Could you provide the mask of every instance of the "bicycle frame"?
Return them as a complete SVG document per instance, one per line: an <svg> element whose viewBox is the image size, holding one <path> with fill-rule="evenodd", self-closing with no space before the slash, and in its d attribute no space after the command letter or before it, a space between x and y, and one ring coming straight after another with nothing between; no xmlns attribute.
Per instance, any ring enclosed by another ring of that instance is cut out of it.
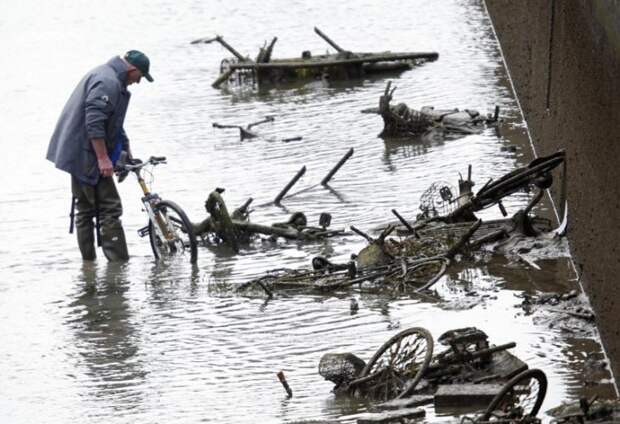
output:
<svg viewBox="0 0 620 424"><path fill-rule="evenodd" d="M154 208L160 200L159 196L155 193L151 193L142 176L139 169L134 171L136 174L138 183L143 192L144 195L141 200L145 208L145 210L151 221L157 223L155 227L157 231L159 231L166 241L170 241L174 239L174 235L170 233L169 229L161 215L154 210Z"/></svg>
<svg viewBox="0 0 620 424"><path fill-rule="evenodd" d="M127 155L124 151L120 157L115 170L119 176L119 182L129 172L134 173L143 194L141 201L149 219L148 225L137 232L142 237L148 234L153 252L157 260L164 256L170 256L179 253L190 252L190 262L195 263L197 259L197 245L191 222L180 206L167 199L161 199L158 194L151 192L142 175L141 171L145 166L166 163L166 158L152 156L145 162L137 160L127 163Z"/></svg>
<svg viewBox="0 0 620 424"><path fill-rule="evenodd" d="M141 169L147 164L165 163L165 158L151 158L146 163L137 165L132 170L132 166L125 165L131 172L135 173L139 185L144 195L141 199L147 214L151 222L156 223L153 227L160 237L169 243L173 243L176 238L174 232L170 230L170 225L168 225L167 218L157 211L156 210L156 206L161 200L158 194L151 192L144 179L141 173ZM166 249L169 249L170 245L166 244ZM123 157L123 162L126 160Z"/></svg>

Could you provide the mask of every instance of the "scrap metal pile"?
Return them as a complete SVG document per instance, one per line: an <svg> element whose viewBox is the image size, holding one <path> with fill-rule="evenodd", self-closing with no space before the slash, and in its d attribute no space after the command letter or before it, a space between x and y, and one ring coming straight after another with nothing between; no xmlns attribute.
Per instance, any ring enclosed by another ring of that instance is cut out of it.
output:
<svg viewBox="0 0 620 424"><path fill-rule="evenodd" d="M390 410L392 419L424 415L425 411L415 407L432 403L436 410L451 408L485 409L475 422L499 421L504 420L512 422L532 422L540 409L546 393L547 381L545 374L538 369L529 369L528 365L507 351L517 345L513 342L495 346L489 343L487 335L479 329L472 327L455 329L445 333L438 338L438 342L446 348L435 354L433 337L425 328L414 327L401 331L392 337L379 348L367 363L351 353L327 353L320 359L319 374L327 380L335 383L335 394L366 398L379 403L373 408L374 412L346 418L357 418L359 422L378 422L385 413L380 411Z"/></svg>
<svg viewBox="0 0 620 424"><path fill-rule="evenodd" d="M390 72L398 72L411 69L413 65L426 61L436 60L439 54L435 52L398 52L362 53L345 50L315 26L314 31L338 52L337 53L313 56L309 51L303 51L300 57L294 58L272 59L272 53L278 37L273 38L269 44L265 43L254 60L244 56L236 50L219 35L212 38L202 38L192 41L192 44L217 42L233 54L234 58L226 58L221 61L220 70L220 76L212 83L212 87L218 88L225 83L231 83L257 85L274 84L315 79L343 80L362 77L371 74Z"/></svg>
<svg viewBox="0 0 620 424"><path fill-rule="evenodd" d="M409 137L421 135L431 131L441 131L446 133L463 135L480 133L488 126L498 125L499 120L499 107L496 106L493 114L482 115L478 111L467 109L460 111L459 109L437 110L431 106L424 106L419 111L410 108L404 103L400 103L394 106L390 104L396 87L391 88L391 82L388 82L384 93L379 100L379 107L365 109L361 112L379 114L384 122L384 127L379 137Z"/></svg>
<svg viewBox="0 0 620 424"><path fill-rule="evenodd" d="M383 248L386 236L390 234L394 227L383 233L360 252L356 259L344 264L335 264L322 257L316 257L312 259L312 269L276 269L269 272L265 275L242 284L238 290L246 290L257 285L269 293L276 290L298 289L325 292L343 289L356 285L368 286L369 290L407 291L412 290L419 291L429 288L444 274L450 261L479 224L474 224L472 231L468 233L459 246L434 256L417 258L387 254Z"/></svg>
<svg viewBox="0 0 620 424"><path fill-rule="evenodd" d="M322 256L312 258L311 267L274 269L239 286L238 291L261 289L270 299L277 291L300 290L324 293L352 289L384 293L421 293L432 288L456 261L464 264L483 248L508 256L532 250L519 243L522 239L533 246L533 240L556 239L566 232L566 167L564 150L537 159L494 180L490 179L475 193L471 164L466 177L460 176L457 188L443 181L436 181L422 194L419 204L420 213L411 223L393 208L392 213L399 220L377 227L374 237L351 225L350 230L369 243L343 264ZM369 413L343 417L360 423L401 421L423 417L426 412L419 405L434 404L435 409L468 407L483 413L475 417L463 417L462 423L540 423L538 417L547 389L547 378L541 370L533 369L507 350L516 346L514 342L493 346L483 331L474 327L460 328L446 332L436 340L445 348L437 354L433 337L425 328L413 327L400 332L385 342L367 362L349 352L325 354L320 360L319 374L335 384L334 393L378 402ZM276 37L262 47L255 59L243 56L220 36L195 40L193 44L218 42L235 57L221 60L219 77L211 84L215 89L227 84L261 86L308 80L344 80L376 73L403 71L420 62L438 59L438 53L356 53L343 49L316 27L314 31L338 53L315 56L305 50L299 58L272 59ZM250 242L255 234L300 241L314 241L347 234L344 230L330 230L331 215L322 213L317 226L310 226L304 213L296 212L285 222L266 225L249 222L251 198L230 214L221 195L224 189L215 189L204 203L208 218L193 225L193 231L207 244L226 244L238 253L241 244ZM389 81L376 107L361 111L382 116L384 126L380 137L415 137L432 133L451 138L479 133L500 123L499 106L486 115L471 109L438 109L426 105L415 111L404 103L391 105L396 88ZM577 404L562 406L552 413L559 423L599 422L617 417L620 408L615 404L583 399ZM530 314L535 307L568 303L561 312L572 320L593 321L595 317L581 302L577 293L573 291L559 295L523 295L522 307ZM559 192L563 223L554 231L550 220L533 215L533 210L553 182L553 170L564 164ZM238 129L241 141L261 137L254 127L275 121L272 115L244 126L213 123L215 129ZM533 193L526 207L509 216L503 203L504 199L518 192ZM269 205L278 205L305 172L305 165ZM476 216L481 210L498 206L503 218L483 221ZM320 183L323 187L354 152L352 148ZM291 392L282 373L280 378L290 398ZM300 135L280 141L302 140Z"/></svg>
<svg viewBox="0 0 620 424"><path fill-rule="evenodd" d="M433 195L423 194L420 207L422 211L415 223L410 224L396 210L392 211L401 224L384 226L378 237L374 238L353 226L351 230L367 240L369 244L346 263L336 264L323 257L312 258L312 268L288 269L275 269L240 286L239 291L254 287L260 287L268 293L281 289L301 289L326 292L353 287L372 291L403 292L421 292L431 288L445 273L457 254L466 255L490 244L516 236L533 238L542 235L555 235L548 220L530 216L530 212L542 197L543 189L549 187L552 181L551 171L564 161L563 151L547 157L537 159L525 167L516 169L494 182L490 181L474 195L471 189L475 185L471 178L471 166L466 180L460 178L458 196L448 187L431 186ZM475 216L475 212L497 204L503 210L502 199L520 190L529 189L533 187L539 190L524 210L519 211L509 218L484 222ZM439 214L438 203L443 205L443 214ZM394 232L399 238L389 238Z"/></svg>
<svg viewBox="0 0 620 424"><path fill-rule="evenodd" d="M321 357L317 372L326 380L335 384L333 390L336 395L362 398L372 402L368 412L342 417L360 423L397 422L424 417L427 411L420 406L432 405L436 413L456 411L475 415L461 415L461 424L509 423L514 424L541 424L539 416L548 388L548 380L543 370L532 368L508 351L517 345L513 342L492 346L483 330L473 327L459 328L445 332L436 340L445 348L435 353L435 343L430 331L420 327L412 327L395 334L382 345L367 362L352 353L327 353ZM620 416L620 402L616 400L600 400L595 396L558 406L546 412L558 424L572 424L616 422Z"/></svg>
<svg viewBox="0 0 620 424"><path fill-rule="evenodd" d="M219 188L210 193L205 203L205 208L209 216L201 222L193 224L194 234L202 239L204 243L218 243L222 242L228 244L234 251L238 252L240 243L248 242L252 234L260 234L299 240L317 240L342 234L345 230L331 230L327 228L331 221L331 216L325 213L321 215L318 227L314 226L309 226L305 214L298 212L292 214L288 221L269 225L257 224L249 221L251 211L249 207L253 200L249 198L244 204L236 209L230 214L221 194L225 190Z"/></svg>

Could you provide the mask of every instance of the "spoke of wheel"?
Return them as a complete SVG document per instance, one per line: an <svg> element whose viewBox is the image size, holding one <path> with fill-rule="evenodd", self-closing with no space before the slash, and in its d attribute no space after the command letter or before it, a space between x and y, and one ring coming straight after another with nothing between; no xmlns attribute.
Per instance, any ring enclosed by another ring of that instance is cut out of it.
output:
<svg viewBox="0 0 620 424"><path fill-rule="evenodd" d="M522 407L524 415L528 415L533 409L535 404L538 397L539 387L537 380L531 378L528 383L524 393L516 395L519 396L518 405Z"/></svg>
<svg viewBox="0 0 620 424"><path fill-rule="evenodd" d="M407 344L403 350L403 354L400 357L399 365L406 366L410 362L416 360L418 357L419 349L421 346L422 339L417 337L411 344L407 343Z"/></svg>
<svg viewBox="0 0 620 424"><path fill-rule="evenodd" d="M397 343L394 345L390 347L389 351L388 362L388 366L390 367L394 367L394 363L398 358L398 354L400 350L401 344L403 339L399 339Z"/></svg>

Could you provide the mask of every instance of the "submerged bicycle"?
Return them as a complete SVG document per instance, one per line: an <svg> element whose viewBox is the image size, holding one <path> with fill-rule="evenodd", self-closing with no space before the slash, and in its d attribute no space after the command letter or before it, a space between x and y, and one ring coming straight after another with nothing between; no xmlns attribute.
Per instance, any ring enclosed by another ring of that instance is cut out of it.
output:
<svg viewBox="0 0 620 424"><path fill-rule="evenodd" d="M172 201L161 199L158 194L151 192L142 175L143 168L147 166L153 166L166 163L166 158L151 156L145 163L138 159L129 160L124 152L120 158L115 168L115 172L119 175L120 182L128 172L134 172L144 195L141 200L149 219L148 225L137 231L141 237L148 235L152 250L156 259L183 254L189 254L191 264L197 260L197 244L192 225L182 208Z"/></svg>

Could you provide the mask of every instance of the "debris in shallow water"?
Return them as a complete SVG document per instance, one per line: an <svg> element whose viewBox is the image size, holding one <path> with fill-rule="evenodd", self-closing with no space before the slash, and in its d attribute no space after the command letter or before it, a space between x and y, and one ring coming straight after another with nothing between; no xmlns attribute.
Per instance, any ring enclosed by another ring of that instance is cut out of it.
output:
<svg viewBox="0 0 620 424"><path fill-rule="evenodd" d="M273 38L270 44L261 48L255 60L243 56L220 36L200 38L192 41L191 44L218 42L232 54L235 58L226 58L221 61L220 68L220 75L212 84L213 88L220 88L224 83L241 85L245 84L262 86L266 84L277 84L303 80L347 80L353 78L359 78L369 74L404 71L410 69L416 64L426 61L436 60L439 55L435 52L416 52L393 53L389 52L375 53L355 53L343 49L316 27L315 32L329 44L337 50L336 54L313 56L306 49L299 58L272 59L272 53L277 37Z"/></svg>
<svg viewBox="0 0 620 424"><path fill-rule="evenodd" d="M294 213L287 222L268 225L257 224L250 222L249 216L252 211L249 208L253 198L248 199L242 206L236 209L230 215L221 194L224 189L218 189L210 193L205 203L205 208L209 216L201 222L193 224L194 233L206 243L210 241L215 243L223 242L229 245L238 253L240 242L248 242L252 234L260 234L298 240L318 240L343 234L345 230L334 230L326 228L327 221L332 222L324 217L330 214L322 214L320 222L325 226L316 227L307 225L307 220L304 214L300 212ZM209 241L209 236L214 239Z"/></svg>
<svg viewBox="0 0 620 424"><path fill-rule="evenodd" d="M434 395L434 402L435 408L476 407L474 406L483 407L489 404L492 399L500 392L503 386L500 384L461 384L439 385Z"/></svg>
<svg viewBox="0 0 620 424"><path fill-rule="evenodd" d="M347 151L347 152L327 175L322 179L321 184L322 185L327 185L328 183L331 179L336 173L353 154L355 149L351 148Z"/></svg>
<svg viewBox="0 0 620 424"><path fill-rule="evenodd" d="M590 399L582 398L580 400L560 405L549 410L546 413L554 418L554 423L561 424L575 424L592 423L617 422L620 418L620 400L616 399L612 400L598 399L596 396Z"/></svg>
<svg viewBox="0 0 620 424"><path fill-rule="evenodd" d="M283 371L279 371L277 374L278 379L284 388L289 398L293 397L293 392L288 383L286 379Z"/></svg>
<svg viewBox="0 0 620 424"><path fill-rule="evenodd" d="M364 361L352 353L327 353L321 357L318 368L319 373L324 379L335 383L334 391L337 392L342 388L346 388L350 382L357 378L366 365Z"/></svg>
<svg viewBox="0 0 620 424"><path fill-rule="evenodd" d="M501 385L513 376L526 369L527 365L506 351L515 346L515 342L493 347L489 345L486 334L474 327L451 330L443 334L437 341L450 347L435 355L433 338L426 329L414 327L399 332L382 345L366 364L353 354L324 354L319 365L319 374L336 384L334 391L371 399L386 401L415 395L419 398L400 402L391 402L393 408L412 407L414 402L434 397L436 406L459 407L464 403L471 404L476 398L479 403L485 404L501 390Z"/></svg>
<svg viewBox="0 0 620 424"><path fill-rule="evenodd" d="M588 321L595 321L595 316L590 307L580 297L576 289L565 293L549 293L537 295L530 295L526 293L522 294L523 300L520 306L526 311L531 313L533 305L546 306L551 306L553 307L544 309L553 312L565 314ZM563 304L563 309L553 308Z"/></svg>
<svg viewBox="0 0 620 424"><path fill-rule="evenodd" d="M276 197L273 202L274 204L279 205L282 199L288 192L306 172L306 168L304 165L297 173L281 191Z"/></svg>
<svg viewBox="0 0 620 424"><path fill-rule="evenodd" d="M359 305L356 299L354 298L353 297L350 301L350 310L352 315L356 313L359 309Z"/></svg>
<svg viewBox="0 0 620 424"><path fill-rule="evenodd" d="M244 127L240 125L231 125L227 124L225 125L214 122L212 125L214 128L223 129L227 129L231 128L238 129L239 133L240 141L242 141L259 137L259 134L252 130L252 127L265 123L272 122L276 121L274 116L268 116L261 120L251 123ZM288 137L280 140L284 142L297 141L304 139L300 136L295 136L293 137Z"/></svg>
<svg viewBox="0 0 620 424"><path fill-rule="evenodd" d="M523 299L521 303L515 306L521 307L527 315L532 315L536 323L540 325L545 325L573 335L590 336L596 332L595 321L596 317L584 296L579 295L579 293L576 289L563 293L542 293L533 295L525 293L519 296Z"/></svg>
<svg viewBox="0 0 620 424"><path fill-rule="evenodd" d="M334 264L321 257L312 260L313 270L303 268L294 270L276 269L257 279L252 280L240 286L239 290L244 290L250 287L256 282L269 285L271 289L301 289L325 292L347 288L357 284L370 286L378 290L401 291L413 290L420 292L429 289L442 277L455 254L466 245L466 241L472 236L481 223L477 222L470 226L465 234L455 243L440 254L427 257L410 257L399 249L390 248L385 240L394 228L389 226L376 240L353 227L352 229L372 242L355 256L356 263ZM390 249L395 253L390 253Z"/></svg>
<svg viewBox="0 0 620 424"><path fill-rule="evenodd" d="M458 109L444 110L436 110L431 106L425 106L419 111L409 108L405 103L400 103L395 106L390 105L396 87L391 88L391 81L388 82L383 95L379 98L379 107L364 109L361 113L375 113L382 116L384 123L384 127L379 137L408 137L421 135L432 131L463 135L481 133L488 125L496 125L499 121L499 106L495 107L494 114L481 115L478 111L466 109L462 111Z"/></svg>
<svg viewBox="0 0 620 424"><path fill-rule="evenodd" d="M556 305L563 301L567 301L578 297L579 295L577 290L574 289L564 293L543 293L536 295L530 295L526 293L522 294L523 299L522 306L529 305L546 305L544 304Z"/></svg>

